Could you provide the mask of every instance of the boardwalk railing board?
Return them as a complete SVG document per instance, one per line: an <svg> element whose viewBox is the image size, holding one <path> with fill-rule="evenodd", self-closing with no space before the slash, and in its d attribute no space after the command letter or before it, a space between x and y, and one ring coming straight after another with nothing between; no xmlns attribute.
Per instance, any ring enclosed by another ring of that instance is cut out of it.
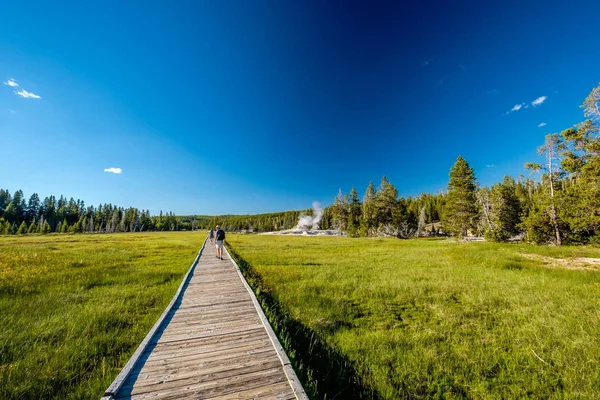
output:
<svg viewBox="0 0 600 400"><path fill-rule="evenodd" d="M225 251L234 265L244 285L248 291L257 312L272 343L276 350L293 391L298 400L309 400L294 370L288 357L280 343L261 307L252 289L246 281L237 263L231 256L225 247Z"/></svg>
<svg viewBox="0 0 600 400"><path fill-rule="evenodd" d="M194 270L198 263L206 244L208 237L205 239L201 248L192 264L188 270L177 291L168 306L148 333L117 377L105 392L104 397L100 400L112 400L141 356L144 352L150 343L152 338L161 326L166 317L171 311L182 293L183 289L188 282L192 275Z"/></svg>

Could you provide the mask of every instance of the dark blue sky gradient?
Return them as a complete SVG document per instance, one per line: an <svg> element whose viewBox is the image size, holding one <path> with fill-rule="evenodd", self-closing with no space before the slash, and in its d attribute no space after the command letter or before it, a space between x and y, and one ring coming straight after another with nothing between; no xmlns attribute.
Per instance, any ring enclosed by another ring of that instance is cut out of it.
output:
<svg viewBox="0 0 600 400"><path fill-rule="evenodd" d="M59 7L41 2L17 2L3 6L3 22L0 26L0 80L14 79L24 88L42 99L21 99L8 85L0 85L0 136L4 156L0 158L0 187L44 195L64 193L96 205L101 202L188 214L253 213L308 208L314 199L329 204L340 187L346 193L354 185L362 196L370 179L377 184L384 173L404 197L446 188L449 168L460 154L474 167L481 184L493 184L506 175L524 174L523 162L536 159L535 151L546 133L559 131L584 119L579 105L600 79L598 4L594 2L457 2L241 1L211 2L99 2L93 5L74 2ZM121 175L102 172L110 166L124 169ZM548 99L536 108L530 103L543 95ZM517 103L529 106L508 113Z"/></svg>

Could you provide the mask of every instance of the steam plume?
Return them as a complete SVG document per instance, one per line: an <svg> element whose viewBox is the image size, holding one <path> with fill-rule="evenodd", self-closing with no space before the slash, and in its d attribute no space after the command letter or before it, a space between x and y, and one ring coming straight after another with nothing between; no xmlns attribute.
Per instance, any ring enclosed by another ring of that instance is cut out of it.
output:
<svg viewBox="0 0 600 400"><path fill-rule="evenodd" d="M307 215L301 215L298 222L297 229L307 229L311 227L314 229L319 229L319 223L323 216L324 211L321 207L319 203L315 201L313 204L313 216Z"/></svg>

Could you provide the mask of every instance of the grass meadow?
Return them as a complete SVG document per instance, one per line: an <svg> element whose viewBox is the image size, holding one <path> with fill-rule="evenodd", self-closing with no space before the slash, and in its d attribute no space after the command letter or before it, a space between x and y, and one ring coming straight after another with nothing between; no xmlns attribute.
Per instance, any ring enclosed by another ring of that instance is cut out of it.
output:
<svg viewBox="0 0 600 400"><path fill-rule="evenodd" d="M201 246L205 236L204 232L170 233L0 237L0 399L99 399L168 304Z"/></svg>
<svg viewBox="0 0 600 400"><path fill-rule="evenodd" d="M413 398L434 398L513 399L528 398L585 399L600 398L600 265L582 263L580 257L600 258L600 249L587 247L540 247L521 244L459 243L448 240L355 239L339 237L298 237L247 235L228 235L229 247L256 292L311 397L325 399L377 398L388 399Z"/></svg>

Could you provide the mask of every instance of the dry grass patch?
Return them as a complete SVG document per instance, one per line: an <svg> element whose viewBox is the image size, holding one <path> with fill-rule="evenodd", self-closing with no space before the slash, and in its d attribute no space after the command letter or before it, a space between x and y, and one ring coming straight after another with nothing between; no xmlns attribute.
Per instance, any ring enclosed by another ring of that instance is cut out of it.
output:
<svg viewBox="0 0 600 400"><path fill-rule="evenodd" d="M562 268L574 270L583 270L600 271L600 258L581 257L569 258L570 259L552 257L536 254L532 254L518 253L518 255L526 258L540 262L542 266L553 268Z"/></svg>

